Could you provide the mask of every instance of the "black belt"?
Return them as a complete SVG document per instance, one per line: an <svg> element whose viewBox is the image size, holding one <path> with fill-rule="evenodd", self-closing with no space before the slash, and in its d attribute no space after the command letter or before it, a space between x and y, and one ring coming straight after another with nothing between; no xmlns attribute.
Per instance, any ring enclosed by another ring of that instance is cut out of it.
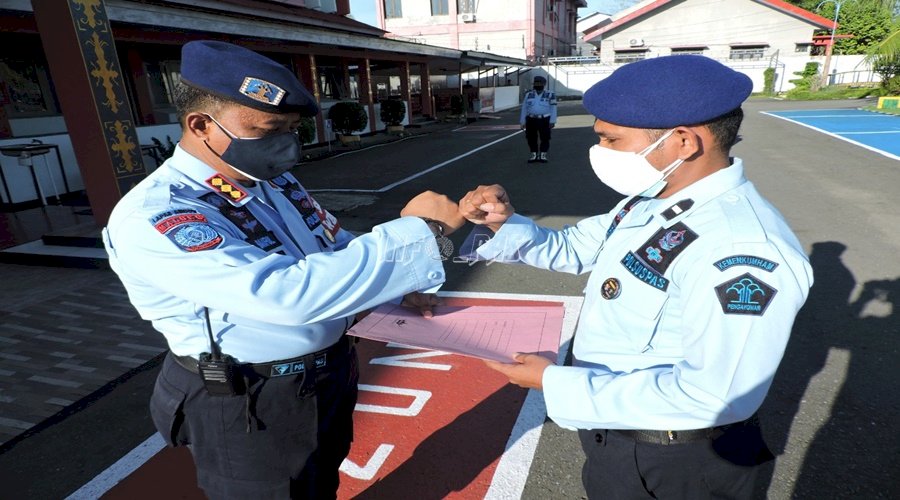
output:
<svg viewBox="0 0 900 500"><path fill-rule="evenodd" d="M548 115L538 115L534 114L536 115L526 115L530 118L540 119L547 118L548 118L552 115L546 114Z"/></svg>
<svg viewBox="0 0 900 500"><path fill-rule="evenodd" d="M293 375L305 371L304 358L310 355L304 355L293 358L263 363L255 363L237 364L238 368L251 370L261 376L269 378ZM347 335L342 335L336 343L329 347L312 354L317 369L325 368L329 362L329 355L333 357L346 355L350 350L352 345ZM180 356L172 354L173 359L182 367L194 373L199 373L198 360L190 356ZM332 358L332 362L337 360Z"/></svg>
<svg viewBox="0 0 900 500"><path fill-rule="evenodd" d="M610 430L610 432L614 432L632 439L637 442L653 444L666 445L682 444L718 438L728 430L733 428L749 426L759 426L759 417L755 414L749 418L740 422L702 429L682 430L675 431L649 430Z"/></svg>

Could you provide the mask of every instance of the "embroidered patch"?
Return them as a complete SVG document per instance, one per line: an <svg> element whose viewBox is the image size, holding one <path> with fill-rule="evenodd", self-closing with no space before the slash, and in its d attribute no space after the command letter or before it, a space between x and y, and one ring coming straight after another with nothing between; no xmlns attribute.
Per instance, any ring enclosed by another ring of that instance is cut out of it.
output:
<svg viewBox="0 0 900 500"><path fill-rule="evenodd" d="M194 223L207 223L206 217L194 210L186 209L179 209L160 213L150 218L150 222L154 225L155 229L162 234L165 234L172 229L183 224Z"/></svg>
<svg viewBox="0 0 900 500"><path fill-rule="evenodd" d="M670 281L648 265L639 257L634 252L628 252L621 261L622 265L637 278L647 284L665 292Z"/></svg>
<svg viewBox="0 0 900 500"><path fill-rule="evenodd" d="M660 214L667 220L670 220L674 218L688 210L693 206L694 202L692 199L686 199L678 202L667 209Z"/></svg>
<svg viewBox="0 0 900 500"><path fill-rule="evenodd" d="M668 228L659 229L636 253L642 257L648 265L661 275L665 273L672 261L688 246L697 239L698 235L685 225L679 222Z"/></svg>
<svg viewBox="0 0 900 500"><path fill-rule="evenodd" d="M750 273L745 274L716 286L715 291L724 313L729 314L754 315L762 316L778 291Z"/></svg>
<svg viewBox="0 0 900 500"><path fill-rule="evenodd" d="M205 181L207 185L211 187L216 192L220 193L233 202L239 202L248 196L248 193L235 184L230 181L221 174L217 173L212 176Z"/></svg>
<svg viewBox="0 0 900 500"><path fill-rule="evenodd" d="M239 90L241 93L257 101L276 106L279 104L285 95L285 90L274 84L258 78L252 77L246 77L243 82Z"/></svg>
<svg viewBox="0 0 900 500"><path fill-rule="evenodd" d="M222 243L223 238L211 225L204 223L189 223L177 227L165 234L167 237L180 247L189 252L195 252L215 248Z"/></svg>
<svg viewBox="0 0 900 500"><path fill-rule="evenodd" d="M749 266L764 270L771 273L779 264L759 257L748 255L733 255L712 263L719 271L724 271L735 266Z"/></svg>
<svg viewBox="0 0 900 500"><path fill-rule="evenodd" d="M610 277L604 281L601 287L601 295L604 299L611 300L616 298L620 295L621 289L621 285L618 279Z"/></svg>

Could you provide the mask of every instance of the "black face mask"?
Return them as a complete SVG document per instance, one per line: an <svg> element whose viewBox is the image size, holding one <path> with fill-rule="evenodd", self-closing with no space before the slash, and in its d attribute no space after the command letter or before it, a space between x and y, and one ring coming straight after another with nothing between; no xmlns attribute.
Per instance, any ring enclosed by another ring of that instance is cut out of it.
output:
<svg viewBox="0 0 900 500"><path fill-rule="evenodd" d="M543 85L536 85L533 87L535 91L539 92L543 91L544 87Z"/></svg>
<svg viewBox="0 0 900 500"><path fill-rule="evenodd" d="M231 142L224 152L220 155L207 146L214 153L240 173L255 181L264 181L272 179L288 171L298 163L301 157L302 145L296 133L292 132L287 132L268 135L258 138L239 138L226 129L216 120L212 116L207 115L223 132L231 138Z"/></svg>

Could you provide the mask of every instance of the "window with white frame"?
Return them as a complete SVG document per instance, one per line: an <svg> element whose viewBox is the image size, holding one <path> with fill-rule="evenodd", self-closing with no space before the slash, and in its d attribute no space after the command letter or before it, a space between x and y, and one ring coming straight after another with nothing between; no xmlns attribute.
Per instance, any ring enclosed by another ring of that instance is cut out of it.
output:
<svg viewBox="0 0 900 500"><path fill-rule="evenodd" d="M443 15L449 15L449 0L431 0L431 10L432 16Z"/></svg>
<svg viewBox="0 0 900 500"><path fill-rule="evenodd" d="M759 60L765 57L765 53L768 46L767 44L736 44L731 46L729 54L729 60Z"/></svg>
<svg viewBox="0 0 900 500"><path fill-rule="evenodd" d="M384 0L384 10L386 18L402 18L402 0Z"/></svg>

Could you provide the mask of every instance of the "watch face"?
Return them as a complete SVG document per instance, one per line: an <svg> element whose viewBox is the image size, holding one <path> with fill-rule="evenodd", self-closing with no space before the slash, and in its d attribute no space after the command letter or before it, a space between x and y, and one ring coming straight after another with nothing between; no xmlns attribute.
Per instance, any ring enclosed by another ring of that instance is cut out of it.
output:
<svg viewBox="0 0 900 500"><path fill-rule="evenodd" d="M452 255L454 250L454 246L452 242L449 238L442 236L438 236L436 240L442 260L448 260Z"/></svg>

